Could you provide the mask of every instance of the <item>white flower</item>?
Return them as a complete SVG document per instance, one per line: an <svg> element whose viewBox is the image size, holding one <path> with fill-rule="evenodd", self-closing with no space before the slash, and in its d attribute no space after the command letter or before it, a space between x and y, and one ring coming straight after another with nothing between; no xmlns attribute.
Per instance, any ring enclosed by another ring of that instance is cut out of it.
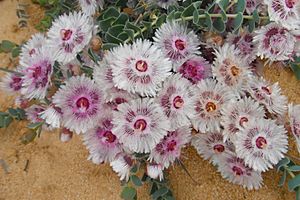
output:
<svg viewBox="0 0 300 200"><path fill-rule="evenodd" d="M14 95L15 93L20 91L22 86L23 79L22 77L22 73L19 73L20 70L17 70L18 73L7 73L1 80L0 85L0 89L2 89L7 92L5 93L9 95Z"/></svg>
<svg viewBox="0 0 300 200"><path fill-rule="evenodd" d="M175 69L179 66L188 58L196 54L200 54L198 45L200 43L195 33L187 28L188 25L173 21L168 22L163 24L155 33L154 41L158 48L162 50L166 57L170 58L173 64L173 68Z"/></svg>
<svg viewBox="0 0 300 200"><path fill-rule="evenodd" d="M39 33L35 33L37 34L32 35L31 39L30 39L21 47L20 60L21 63L28 62L28 60L29 60L39 52L43 45L44 47L46 43L46 38L43 34Z"/></svg>
<svg viewBox="0 0 300 200"><path fill-rule="evenodd" d="M242 95L247 88L248 80L251 74L251 70L250 70L245 57L238 56L239 53L232 44L231 46L226 42L223 46L215 51L216 56L215 60L213 64L212 71L213 74L219 82L227 86L237 95Z"/></svg>
<svg viewBox="0 0 300 200"><path fill-rule="evenodd" d="M280 24L286 28L290 30L296 29L300 29L300 2L296 0L264 0L264 2L268 7L268 13L271 21L275 21L275 22Z"/></svg>
<svg viewBox="0 0 300 200"><path fill-rule="evenodd" d="M103 111L100 119L97 124L97 126L89 130L84 134L83 135L84 144L85 144L90 153L88 159L93 161L93 163L98 164L100 164L104 162L110 162L114 160L117 154L121 152L122 150L121 146L116 136L112 131L113 126L112 121L113 116L112 115L112 111L108 109L107 109Z"/></svg>
<svg viewBox="0 0 300 200"><path fill-rule="evenodd" d="M182 78L180 74L176 74L171 76L164 82L162 90L159 93L156 100L157 102L162 108L164 112L169 119L171 123L171 127L175 129L182 126L190 125L190 119L194 117L195 113L194 109L196 100L195 97L195 93L196 91L192 84L186 79Z"/></svg>
<svg viewBox="0 0 300 200"><path fill-rule="evenodd" d="M139 98L138 95L136 95L126 92L128 91L118 89L118 88L113 87L113 88L108 89L104 91L104 98L106 102L107 105L113 110L118 110L117 106L123 103L127 103L134 99Z"/></svg>
<svg viewBox="0 0 300 200"><path fill-rule="evenodd" d="M151 152L149 156L149 160L152 162L153 161L156 163L160 163L163 167L168 168L170 164L172 164L175 160L179 158L181 153L181 149L188 143L190 142L191 136L191 130L188 126L184 126L179 128L174 131L169 131L167 135L161 140Z"/></svg>
<svg viewBox="0 0 300 200"><path fill-rule="evenodd" d="M48 43L49 47L55 50L58 54L57 61L62 62L64 65L76 58L77 53L83 50L83 49L89 42L92 36L92 33L94 26L91 18L84 14L80 12L73 12L68 15L66 14L62 15L52 23L52 27L50 29L48 33L48 38L49 36Z"/></svg>
<svg viewBox="0 0 300 200"><path fill-rule="evenodd" d="M41 114L41 118L44 119L47 124L54 128L60 128L61 123L62 119L62 113L60 108L55 106L56 105L50 105L50 106L46 108L43 112L39 113Z"/></svg>
<svg viewBox="0 0 300 200"><path fill-rule="evenodd" d="M35 104L29 107L30 108L25 109L27 120L28 120L32 123L36 123L44 121L43 120L40 115L41 115L41 114L45 109L45 107L44 106L36 105Z"/></svg>
<svg viewBox="0 0 300 200"><path fill-rule="evenodd" d="M53 97L53 102L57 107L61 108L63 114L62 121L63 126L64 126L72 131L75 131L77 134L86 132L87 130L92 128L96 125L97 121L102 114L102 110L103 96L102 92L94 82L90 79L82 75L83 76L75 76L69 79L56 93Z"/></svg>
<svg viewBox="0 0 300 200"><path fill-rule="evenodd" d="M115 172L117 173L120 178L120 180L124 180L127 181L129 180L130 170L134 163L134 161L132 157L123 153L120 153L110 164L110 165Z"/></svg>
<svg viewBox="0 0 300 200"><path fill-rule="evenodd" d="M208 133L203 133L197 134L192 138L191 142L193 147L197 150L198 154L202 156L205 160L209 160L211 162L215 165L218 159L219 158L224 156L224 154L227 154L236 150L234 150L234 146L230 141L224 142L223 135L221 132L206 132Z"/></svg>
<svg viewBox="0 0 300 200"><path fill-rule="evenodd" d="M284 156L287 151L288 146L287 133L283 126L276 125L274 121L270 120L260 119L262 120L256 120L250 121L247 125L237 136L235 144L238 157L243 158L246 164L247 165L252 168L256 171L262 171L264 172L278 163Z"/></svg>
<svg viewBox="0 0 300 200"><path fill-rule="evenodd" d="M117 109L114 113L113 123L115 126L113 130L120 142L131 151L142 153L147 153L151 151L160 141L168 132L167 132L170 128L170 122L164 114L162 109L155 103L150 99L145 98L143 99L139 99L133 100L128 103L124 103L119 105Z"/></svg>
<svg viewBox="0 0 300 200"><path fill-rule="evenodd" d="M110 66L108 58L112 56L111 55L109 56L107 55L111 53L109 52L108 54L104 56L103 60L94 67L93 73L93 77L96 83L97 84L104 90L110 89L114 87L113 76L113 74L111 66Z"/></svg>
<svg viewBox="0 0 300 200"><path fill-rule="evenodd" d="M258 78L259 77L253 77L253 78L249 85L250 87L248 91L254 100L255 100L261 104L264 105L268 112L272 114L282 116L286 113L287 109L287 97L283 95L277 81L275 84L272 84L267 81L262 77Z"/></svg>
<svg viewBox="0 0 300 200"><path fill-rule="evenodd" d="M177 0L146 0L150 3L152 3L157 5L165 9L166 9L170 6L173 5L177 5Z"/></svg>
<svg viewBox="0 0 300 200"><path fill-rule="evenodd" d="M159 179L159 181L162 181L163 179L163 166L159 164L152 163L148 163L146 167L147 173L148 176L153 179Z"/></svg>
<svg viewBox="0 0 300 200"><path fill-rule="evenodd" d="M111 55L110 53L107 59L110 63L112 68L113 75L113 79L115 86L121 89L127 90L128 92L135 93L139 94L143 96L155 96L160 87L162 82L170 75L171 67L172 69L171 63L163 54L159 48L153 45L150 41L146 40L137 40L131 45L125 44L113 49Z"/></svg>
<svg viewBox="0 0 300 200"><path fill-rule="evenodd" d="M201 81L201 82L197 84L198 89L196 95L196 107L195 105L196 116L191 120L194 128L195 129L205 133L211 131L220 131L221 111L222 108L226 102L236 97L226 88L216 81L211 79L206 79Z"/></svg>
<svg viewBox="0 0 300 200"><path fill-rule="evenodd" d="M87 15L90 16L95 14L99 7L103 10L104 0L79 0L79 3L83 12Z"/></svg>
<svg viewBox="0 0 300 200"><path fill-rule="evenodd" d="M261 173L256 171L255 171L247 166L246 166L244 161L240 158L236 157L236 155L232 154L228 154L218 161L218 171L221 173L222 177L229 181L229 182L240 185L249 190L261 188L263 179L262 180Z"/></svg>
<svg viewBox="0 0 300 200"><path fill-rule="evenodd" d="M300 105L296 105L290 104L288 106L288 113L289 119L291 130L292 133L296 140L297 148L298 148L298 152L300 152Z"/></svg>
<svg viewBox="0 0 300 200"><path fill-rule="evenodd" d="M239 100L233 101L228 102L223 108L221 112L222 114L222 119L221 124L223 125L224 129L223 133L224 137L224 141L230 139L231 141L235 141L236 137L236 136L243 127L247 126L247 123L252 120L258 120L262 119L265 115L264 108L260 106L258 102L256 102L250 98L245 97L245 98Z"/></svg>
<svg viewBox="0 0 300 200"><path fill-rule="evenodd" d="M258 56L269 59L271 62L276 61L280 61L289 60L291 57L293 53L296 40L296 39L292 33L291 33L285 28L275 23L271 23L267 25L266 25L255 31L256 35L254 36L254 40L257 44L258 45L257 50L258 50L257 55Z"/></svg>

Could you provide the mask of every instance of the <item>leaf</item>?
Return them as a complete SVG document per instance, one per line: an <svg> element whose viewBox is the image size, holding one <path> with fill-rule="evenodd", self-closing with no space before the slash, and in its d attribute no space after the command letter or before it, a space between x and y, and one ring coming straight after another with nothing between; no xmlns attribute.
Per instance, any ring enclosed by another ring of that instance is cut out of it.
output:
<svg viewBox="0 0 300 200"><path fill-rule="evenodd" d="M226 27L225 26L224 21L220 18L218 18L214 20L213 25L214 29L218 31L219 33L223 33L224 32Z"/></svg>
<svg viewBox="0 0 300 200"><path fill-rule="evenodd" d="M235 11L237 14L239 12L244 13L246 6L246 1L244 0L238 0L236 4Z"/></svg>
<svg viewBox="0 0 300 200"><path fill-rule="evenodd" d="M12 53L11 51L12 54L13 59L14 58L18 57L21 52L21 51L20 47L15 47L17 48L13 48Z"/></svg>
<svg viewBox="0 0 300 200"><path fill-rule="evenodd" d="M132 41L134 38L134 31L131 29L125 29L122 31L125 31L131 39Z"/></svg>
<svg viewBox="0 0 300 200"><path fill-rule="evenodd" d="M127 41L125 40L129 39L129 36L126 32L122 32L116 37L119 39L123 41Z"/></svg>
<svg viewBox="0 0 300 200"><path fill-rule="evenodd" d="M128 15L124 13L121 13L117 19L116 19L112 25L116 25L121 24L123 25L126 24L126 23L129 19Z"/></svg>
<svg viewBox="0 0 300 200"><path fill-rule="evenodd" d="M14 43L7 40L3 40L0 47L1 47L2 51L5 51L3 52L8 53L12 51L12 50L16 45Z"/></svg>
<svg viewBox="0 0 300 200"><path fill-rule="evenodd" d="M26 132L21 138L21 142L24 144L28 144L33 141L36 137L37 136L37 132L32 130L30 130Z"/></svg>
<svg viewBox="0 0 300 200"><path fill-rule="evenodd" d="M210 14L206 12L205 15L206 16L205 23L208 29L208 31L211 31L213 26L212 25L212 20L210 15L208 15Z"/></svg>
<svg viewBox="0 0 300 200"><path fill-rule="evenodd" d="M237 15L234 19L233 24L233 32L236 32L241 26L243 22L243 15L240 11L240 13L237 13Z"/></svg>
<svg viewBox="0 0 300 200"><path fill-rule="evenodd" d="M135 31L136 32L140 32L141 34L141 29L137 26L130 22L127 22L125 26L126 29L131 29Z"/></svg>
<svg viewBox="0 0 300 200"><path fill-rule="evenodd" d="M218 3L219 7L223 9L223 10L227 10L226 9L229 3L229 0L220 0Z"/></svg>
<svg viewBox="0 0 300 200"><path fill-rule="evenodd" d="M174 200L176 199L172 196L164 196L164 199L167 200Z"/></svg>
<svg viewBox="0 0 300 200"><path fill-rule="evenodd" d="M131 169L130 172L133 173L137 173L138 169L138 167L136 163Z"/></svg>
<svg viewBox="0 0 300 200"><path fill-rule="evenodd" d="M134 184L134 185L138 186L142 186L143 185L142 182L139 177L135 175L131 175L130 180L131 178L131 180Z"/></svg>
<svg viewBox="0 0 300 200"><path fill-rule="evenodd" d="M283 167L290 163L290 159L287 157L284 158L278 162L276 166L277 171L278 173L281 169Z"/></svg>
<svg viewBox="0 0 300 200"><path fill-rule="evenodd" d="M114 7L110 7L108 8L107 8L103 14L103 19L110 18L108 17L113 17L118 18L120 14L120 12Z"/></svg>
<svg viewBox="0 0 300 200"><path fill-rule="evenodd" d="M113 26L108 29L108 32L112 35L116 37L122 32L123 32L124 26L125 25L115 25Z"/></svg>
<svg viewBox="0 0 300 200"><path fill-rule="evenodd" d="M169 13L166 19L168 20L166 21L171 21L175 19L175 10L173 10L173 11Z"/></svg>
<svg viewBox="0 0 300 200"><path fill-rule="evenodd" d="M288 167L288 170L291 171L296 172L300 171L300 166L298 165L295 165Z"/></svg>
<svg viewBox="0 0 300 200"><path fill-rule="evenodd" d="M168 188L164 187L162 187L160 188L152 194L152 198L155 200L159 198L160 197L161 197L167 193L168 193L169 189L168 191Z"/></svg>
<svg viewBox="0 0 300 200"><path fill-rule="evenodd" d="M5 116L4 119L4 127L8 127L11 123L13 120L14 119L10 116Z"/></svg>
<svg viewBox="0 0 300 200"><path fill-rule="evenodd" d="M290 65L297 79L300 80L300 69L299 65L293 63Z"/></svg>
<svg viewBox="0 0 300 200"><path fill-rule="evenodd" d="M199 20L199 13L197 9L195 9L193 13L193 22L194 24L198 24Z"/></svg>
<svg viewBox="0 0 300 200"><path fill-rule="evenodd" d="M99 26L102 31L105 32L111 27L113 23L116 19L115 17L111 17L111 18L104 19L99 21Z"/></svg>
<svg viewBox="0 0 300 200"><path fill-rule="evenodd" d="M135 188L131 187L124 187L121 193L121 198L125 200L134 200L135 196L136 198L137 193Z"/></svg>
<svg viewBox="0 0 300 200"><path fill-rule="evenodd" d="M164 22L165 24L166 18L167 20L167 15L165 14L161 14L163 15L159 16L157 20L155 25L157 26L155 27L160 27Z"/></svg>
<svg viewBox="0 0 300 200"><path fill-rule="evenodd" d="M196 9L192 3L191 5L190 5L186 8L184 10L181 15L182 18L186 17L193 16L193 14Z"/></svg>
<svg viewBox="0 0 300 200"><path fill-rule="evenodd" d="M113 48L118 46L118 44L110 43L104 43L102 47L104 51L105 50L109 50Z"/></svg>
<svg viewBox="0 0 300 200"><path fill-rule="evenodd" d="M10 114L11 115L14 117L18 116L18 114L17 110L13 109L14 108L9 108L8 111Z"/></svg>
<svg viewBox="0 0 300 200"><path fill-rule="evenodd" d="M44 122L35 122L37 123L32 123L27 126L29 129L33 129L34 130L41 126Z"/></svg>
<svg viewBox="0 0 300 200"><path fill-rule="evenodd" d="M278 186L283 186L286 180L287 173L285 169L283 172L283 175L282 175L278 184Z"/></svg>
<svg viewBox="0 0 300 200"><path fill-rule="evenodd" d="M300 186L300 174L298 174L298 175L294 177L295 178L289 180L288 183L288 187L289 191L293 191L298 187Z"/></svg>
<svg viewBox="0 0 300 200"><path fill-rule="evenodd" d="M123 41L109 33L108 31L105 35L105 37L106 41L110 43L119 44L123 42Z"/></svg>

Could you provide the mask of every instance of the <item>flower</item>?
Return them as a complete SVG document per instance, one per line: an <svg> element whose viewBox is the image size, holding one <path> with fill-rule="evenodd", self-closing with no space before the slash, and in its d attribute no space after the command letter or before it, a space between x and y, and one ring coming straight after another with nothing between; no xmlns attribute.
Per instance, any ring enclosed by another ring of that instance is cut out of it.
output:
<svg viewBox="0 0 300 200"><path fill-rule="evenodd" d="M93 72L93 76L96 83L99 86L105 90L113 88L115 84L114 85L113 78L113 74L111 66L110 66L108 58L112 56L107 56L111 53L109 51L109 53L105 55L102 61L96 65Z"/></svg>
<svg viewBox="0 0 300 200"><path fill-rule="evenodd" d="M147 153L151 151L160 141L164 136L168 134L167 132L170 128L170 122L164 114L162 109L155 103L154 103L152 99L145 98L143 99L137 99L133 100L128 103L123 103L118 106L118 111L113 112L113 121L114 127L112 131L114 132L121 143L131 151L142 153Z"/></svg>
<svg viewBox="0 0 300 200"><path fill-rule="evenodd" d="M264 2L268 7L268 13L271 21L274 21L279 24L290 30L296 29L300 29L300 2L296 0L264 0Z"/></svg>
<svg viewBox="0 0 300 200"><path fill-rule="evenodd" d="M68 63L64 65L61 65L60 68L64 77L65 78L69 78L67 77L73 76L80 75L81 71L80 66L81 66L79 61L76 59L73 60Z"/></svg>
<svg viewBox="0 0 300 200"><path fill-rule="evenodd" d="M149 163L148 163L146 167L146 171L148 176L153 179L159 179L159 181L162 181L163 179L163 166L161 164Z"/></svg>
<svg viewBox="0 0 300 200"><path fill-rule="evenodd" d="M224 156L224 155L234 151L234 147L232 143L228 141L224 142L223 136L222 132L206 132L208 133L203 133L197 134L192 138L191 143L193 147L197 150L198 154L202 156L205 160L209 160L215 165L218 159L219 158Z"/></svg>
<svg viewBox="0 0 300 200"><path fill-rule="evenodd" d="M187 79L182 78L180 74L176 74L171 76L164 82L162 90L158 94L156 101L161 107L164 111L165 114L169 119L171 123L171 127L175 129L182 126L190 125L190 120L188 119L194 118L194 113L195 113L194 109L196 100L195 97L195 90L191 83Z"/></svg>
<svg viewBox="0 0 300 200"><path fill-rule="evenodd" d="M282 116L286 113L287 109L287 97L281 94L281 90L277 82L274 84L272 84L267 81L262 77L258 78L259 77L253 77L252 81L250 81L249 86L250 87L248 91L254 100L255 100L261 104L264 105L268 112L272 114Z"/></svg>
<svg viewBox="0 0 300 200"><path fill-rule="evenodd" d="M203 57L199 56L192 56L192 57L187 59L177 70L183 77L187 79L194 84L196 84L200 81L207 78L212 77L211 66Z"/></svg>
<svg viewBox="0 0 300 200"><path fill-rule="evenodd" d="M38 105L33 105L29 107L30 108L25 109L27 119L32 123L36 123L44 121L43 120L40 115L41 115L41 114L45 109L45 107Z"/></svg>
<svg viewBox="0 0 300 200"><path fill-rule="evenodd" d="M42 34L41 33L37 33L33 35L32 35L31 39L30 39L21 47L20 60L21 64L23 62L28 62L29 58L30 59L38 53L43 46L45 46L46 41L46 37Z"/></svg>
<svg viewBox="0 0 300 200"><path fill-rule="evenodd" d="M170 58L173 64L173 68L175 69L179 66L189 57L194 55L199 54L198 46L200 42L199 41L196 34L192 31L188 30L187 26L188 25L173 21L169 21L169 22L162 24L160 28L155 32L155 37L153 38L155 42L159 49L162 49L166 57Z"/></svg>
<svg viewBox="0 0 300 200"><path fill-rule="evenodd" d="M227 41L230 45L234 45L236 50L238 50L237 55L247 59L243 59L249 64L255 60L256 59L257 49L256 45L258 45L253 41L254 37L254 34L247 31L240 31L239 34L229 33L227 37Z"/></svg>
<svg viewBox="0 0 300 200"><path fill-rule="evenodd" d="M7 92L6 94L10 95L15 94L15 93L20 91L22 86L23 81L22 76L23 75L18 73L20 72L16 73L7 73L1 80L0 85L1 89L2 89Z"/></svg>
<svg viewBox="0 0 300 200"><path fill-rule="evenodd" d="M296 105L290 104L288 106L288 113L289 119L291 130L292 133L296 140L297 147L299 152L300 152L300 105Z"/></svg>
<svg viewBox="0 0 300 200"><path fill-rule="evenodd" d="M248 122L252 120L258 120L263 119L265 115L264 108L260 106L258 102L256 102L250 98L245 97L239 100L231 101L226 104L221 111L222 115L222 118L221 123L224 128L223 134L224 136L224 140L228 140L229 139L233 142L235 141L236 137L236 136L243 127L247 126Z"/></svg>
<svg viewBox="0 0 300 200"><path fill-rule="evenodd" d="M152 3L158 5L158 6L163 8L166 9L170 6L173 5L177 5L177 0L146 0L150 3Z"/></svg>
<svg viewBox="0 0 300 200"><path fill-rule="evenodd" d="M60 88L53 97L53 102L57 107L61 108L62 113L62 124L71 131L73 131L78 134L82 132L83 133L92 128L96 125L97 121L102 114L103 93L94 82L90 79L83 75L81 76L75 76L66 81L65 85Z"/></svg>
<svg viewBox="0 0 300 200"><path fill-rule="evenodd" d="M217 55L213 64L212 71L213 74L219 82L229 87L235 94L239 95L243 94L247 87L249 76L251 75L251 71L245 59L245 58L237 56L238 52L235 48L235 47L231 45L231 46L227 43L225 43L222 47L218 48L215 53Z"/></svg>
<svg viewBox="0 0 300 200"><path fill-rule="evenodd" d="M39 114L41 114L41 118L45 120L45 122L51 126L51 127L56 128L60 128L61 123L62 119L62 112L60 108L52 104L48 107L42 112Z"/></svg>
<svg viewBox="0 0 300 200"><path fill-rule="evenodd" d="M127 90L128 92L135 93L139 94L143 96L155 96L160 87L162 82L170 75L171 67L172 69L171 63L163 54L159 48L153 45L150 41L146 40L137 40L131 45L125 44L113 49L111 54L109 54L107 60L111 61L111 65L113 76L114 85L120 89Z"/></svg>
<svg viewBox="0 0 300 200"><path fill-rule="evenodd" d="M286 131L283 126L277 125L273 120L260 119L262 120L256 120L250 121L244 129L237 136L235 144L237 156L243 159L248 166L252 168L256 171L261 171L265 172L267 169L271 168L281 160L284 156L287 151L288 140L287 139Z"/></svg>
<svg viewBox="0 0 300 200"><path fill-rule="evenodd" d="M22 73L24 74L23 79L22 85L21 92L25 97L31 99L35 98L42 99L46 96L47 92L47 90L51 84L51 77L55 60L55 58L49 50L45 48L41 48L31 59L25 60L23 61L25 62L21 62L22 68Z"/></svg>
<svg viewBox="0 0 300 200"><path fill-rule="evenodd" d="M83 136L84 143L89 151L90 154L88 158L89 160L93 160L91 161L96 164L100 164L104 162L110 162L114 160L117 154L121 152L122 150L121 146L116 136L112 131L113 126L112 121L113 116L111 110L107 109L102 112L102 113L101 117L98 122L96 127L93 128L87 131Z"/></svg>
<svg viewBox="0 0 300 200"><path fill-rule="evenodd" d="M133 94L126 92L128 91L118 89L118 88L113 87L113 88L105 90L104 92L104 96L105 100L109 107L113 110L118 110L117 106L123 103L127 103L132 100L138 97L137 95L133 95Z"/></svg>
<svg viewBox="0 0 300 200"><path fill-rule="evenodd" d="M220 131L221 110L225 103L234 97L232 93L225 87L216 81L211 79L205 79L198 83L197 86L196 104L195 109L196 113L195 118L191 119L194 129L198 130L202 132L216 131Z"/></svg>
<svg viewBox="0 0 300 200"><path fill-rule="evenodd" d="M240 185L249 190L261 188L263 179L262 180L261 173L256 171L246 165L243 159L236 157L236 155L232 154L228 154L222 158L218 163L218 170L221 174L223 178L227 179L229 182Z"/></svg>
<svg viewBox="0 0 300 200"><path fill-rule="evenodd" d="M127 181L129 180L130 170L134 163L134 161L132 157L131 156L124 153L121 153L117 155L117 156L114 160L110 162L110 165L115 172L117 173L120 178L120 180L124 180Z"/></svg>
<svg viewBox="0 0 300 200"><path fill-rule="evenodd" d="M164 166L162 167L168 168L170 164L172 164L175 160L179 158L181 153L181 149L188 143L190 142L191 136L191 129L187 126L183 126L173 131L169 131L167 135L161 140L151 152L149 156L149 160L152 162L153 161L156 163L162 163L160 164Z"/></svg>
<svg viewBox="0 0 300 200"><path fill-rule="evenodd" d="M282 61L290 59L294 50L296 39L292 33L291 33L285 28L275 23L271 23L267 25L266 25L255 31L256 35L254 36L254 40L257 44L258 45L257 49L258 51L256 55L261 57L262 58L268 58L271 62L276 61Z"/></svg>
<svg viewBox="0 0 300 200"><path fill-rule="evenodd" d="M91 16L95 14L99 7L102 9L103 9L104 1L102 0L79 0L79 3L83 12L84 13L89 16Z"/></svg>
<svg viewBox="0 0 300 200"><path fill-rule="evenodd" d="M73 132L67 129L67 128L64 128L60 129L60 138L61 142L67 142L71 140L73 136Z"/></svg>
<svg viewBox="0 0 300 200"><path fill-rule="evenodd" d="M92 36L92 32L94 27L91 18L84 14L80 12L73 12L68 15L66 14L62 15L52 23L52 26L48 32L48 44L50 48L54 49L58 56L56 60L65 64L66 64L74 59L79 52L83 50L83 49L89 42Z"/></svg>
<svg viewBox="0 0 300 200"><path fill-rule="evenodd" d="M262 0L246 0L245 3L246 3L245 7L246 5L245 9L246 13L250 15L254 13L253 12L257 9L257 7L261 6L262 2Z"/></svg>

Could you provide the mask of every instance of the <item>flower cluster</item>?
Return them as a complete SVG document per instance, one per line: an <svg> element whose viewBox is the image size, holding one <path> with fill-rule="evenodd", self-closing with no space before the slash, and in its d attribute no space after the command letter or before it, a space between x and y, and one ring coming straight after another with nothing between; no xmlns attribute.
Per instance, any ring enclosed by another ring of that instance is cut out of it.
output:
<svg viewBox="0 0 300 200"><path fill-rule="evenodd" d="M16 71L4 77L0 86L8 91L19 95L16 102L21 107L25 109L28 120L33 123L44 123L43 128L50 129L61 128L61 140L65 142L71 139L73 133L79 134L89 152L88 159L96 164L109 163L122 180L128 181L132 167L144 163L147 176L153 179L164 179L163 171L181 159L182 150L191 143L202 157L216 166L223 177L233 183L241 185L248 189L258 189L263 185L261 173L274 167L284 156L288 148L287 131L284 127L284 118L288 111L292 131L300 150L300 105L288 105L287 99L282 93L278 83L271 83L258 75L256 65L259 58L264 58L271 62L283 62L300 53L299 44L300 18L298 1L269 0L265 1L272 22L251 33L245 29L214 38L213 34L207 37L190 29L187 22L176 20L168 20L155 30L153 34L146 39L135 39L132 43L126 42L106 51L94 47L95 40L99 40L98 27L93 20L93 15L105 5L103 0L79 0L82 11L65 14L56 19L47 33L34 35L21 49L20 64ZM251 13L264 2L256 1L247 1L246 12ZM172 5L177 5L178 1L149 1L165 9ZM193 128L197 133L193 134Z"/></svg>

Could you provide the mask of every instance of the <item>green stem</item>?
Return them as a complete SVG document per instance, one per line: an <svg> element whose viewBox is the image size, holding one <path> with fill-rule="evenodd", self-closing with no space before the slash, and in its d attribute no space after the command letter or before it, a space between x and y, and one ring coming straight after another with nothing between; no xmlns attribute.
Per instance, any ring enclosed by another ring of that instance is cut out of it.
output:
<svg viewBox="0 0 300 200"><path fill-rule="evenodd" d="M287 165L284 166L285 169L292 178L296 177L295 176L293 172L289 170Z"/></svg>

